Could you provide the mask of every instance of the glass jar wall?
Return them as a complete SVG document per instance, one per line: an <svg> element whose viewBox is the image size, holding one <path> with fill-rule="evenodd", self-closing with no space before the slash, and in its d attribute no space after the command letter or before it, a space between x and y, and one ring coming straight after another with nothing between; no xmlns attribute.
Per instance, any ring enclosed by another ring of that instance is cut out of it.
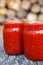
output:
<svg viewBox="0 0 43 65"><path fill-rule="evenodd" d="M3 34L4 46L5 52L10 55L13 54L13 55L16 54L17 55L18 54L22 54L23 52L23 22L16 22L15 24L15 21L13 22L7 23L9 22L5 23L4 24Z"/></svg>
<svg viewBox="0 0 43 65"><path fill-rule="evenodd" d="M23 37L24 35L24 53L26 57L32 60L43 60L43 23L38 22L34 22L32 23L25 23L24 26Z"/></svg>

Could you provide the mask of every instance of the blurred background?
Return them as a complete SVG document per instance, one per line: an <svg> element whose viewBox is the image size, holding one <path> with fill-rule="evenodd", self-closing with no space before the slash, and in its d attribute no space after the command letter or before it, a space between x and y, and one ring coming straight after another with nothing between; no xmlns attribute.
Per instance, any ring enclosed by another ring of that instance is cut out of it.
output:
<svg viewBox="0 0 43 65"><path fill-rule="evenodd" d="M4 23L6 18L7 18L11 20L18 19L16 20L20 19L26 21L27 20L31 21L35 20L33 21L39 20L41 23L43 20L43 0L0 0L0 30L4 29L3 28L3 23Z"/></svg>

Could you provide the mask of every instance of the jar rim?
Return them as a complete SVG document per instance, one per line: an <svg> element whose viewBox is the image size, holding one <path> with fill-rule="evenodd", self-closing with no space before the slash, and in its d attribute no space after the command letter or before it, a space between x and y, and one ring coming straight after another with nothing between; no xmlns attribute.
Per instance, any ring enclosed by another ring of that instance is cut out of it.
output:
<svg viewBox="0 0 43 65"><path fill-rule="evenodd" d="M35 23L38 24L36 23L43 24L43 21L39 20L31 20L33 21L28 20L24 22L26 23L33 24ZM28 22L27 23L27 21L28 21Z"/></svg>
<svg viewBox="0 0 43 65"><path fill-rule="evenodd" d="M23 21L21 20L17 21L19 20L16 21L15 19L11 20L12 19L6 19L4 23L4 28L12 28L19 27L17 28L22 27ZM10 22L9 23L9 21L10 21Z"/></svg>
<svg viewBox="0 0 43 65"><path fill-rule="evenodd" d="M5 25L7 23L11 24L16 23L22 23L23 20L17 19L13 18L15 19L7 19L9 18L5 19L5 23L4 21Z"/></svg>

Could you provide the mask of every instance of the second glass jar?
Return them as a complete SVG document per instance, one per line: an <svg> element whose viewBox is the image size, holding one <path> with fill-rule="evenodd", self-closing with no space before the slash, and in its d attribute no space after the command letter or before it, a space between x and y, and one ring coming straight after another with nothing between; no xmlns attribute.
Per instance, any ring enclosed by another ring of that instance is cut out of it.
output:
<svg viewBox="0 0 43 65"><path fill-rule="evenodd" d="M39 23L35 22L37 23L25 23L24 26L24 33L23 31L24 39L24 53L26 57L32 60L43 60L43 23L37 22Z"/></svg>

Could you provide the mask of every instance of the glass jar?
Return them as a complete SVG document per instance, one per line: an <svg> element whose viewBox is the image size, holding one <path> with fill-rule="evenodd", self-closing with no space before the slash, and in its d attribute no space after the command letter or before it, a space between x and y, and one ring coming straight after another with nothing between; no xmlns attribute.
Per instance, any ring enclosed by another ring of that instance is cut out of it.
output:
<svg viewBox="0 0 43 65"><path fill-rule="evenodd" d="M10 55L12 54L12 55L16 54L14 55L21 54L23 53L23 22L21 21L16 21L18 22L14 21L6 21L6 23L4 23L3 35L4 45L5 52Z"/></svg>
<svg viewBox="0 0 43 65"><path fill-rule="evenodd" d="M26 57L32 60L40 60L38 61L43 60L43 23L37 22L38 21L31 23L25 23L24 26L23 37L24 35L24 53Z"/></svg>

